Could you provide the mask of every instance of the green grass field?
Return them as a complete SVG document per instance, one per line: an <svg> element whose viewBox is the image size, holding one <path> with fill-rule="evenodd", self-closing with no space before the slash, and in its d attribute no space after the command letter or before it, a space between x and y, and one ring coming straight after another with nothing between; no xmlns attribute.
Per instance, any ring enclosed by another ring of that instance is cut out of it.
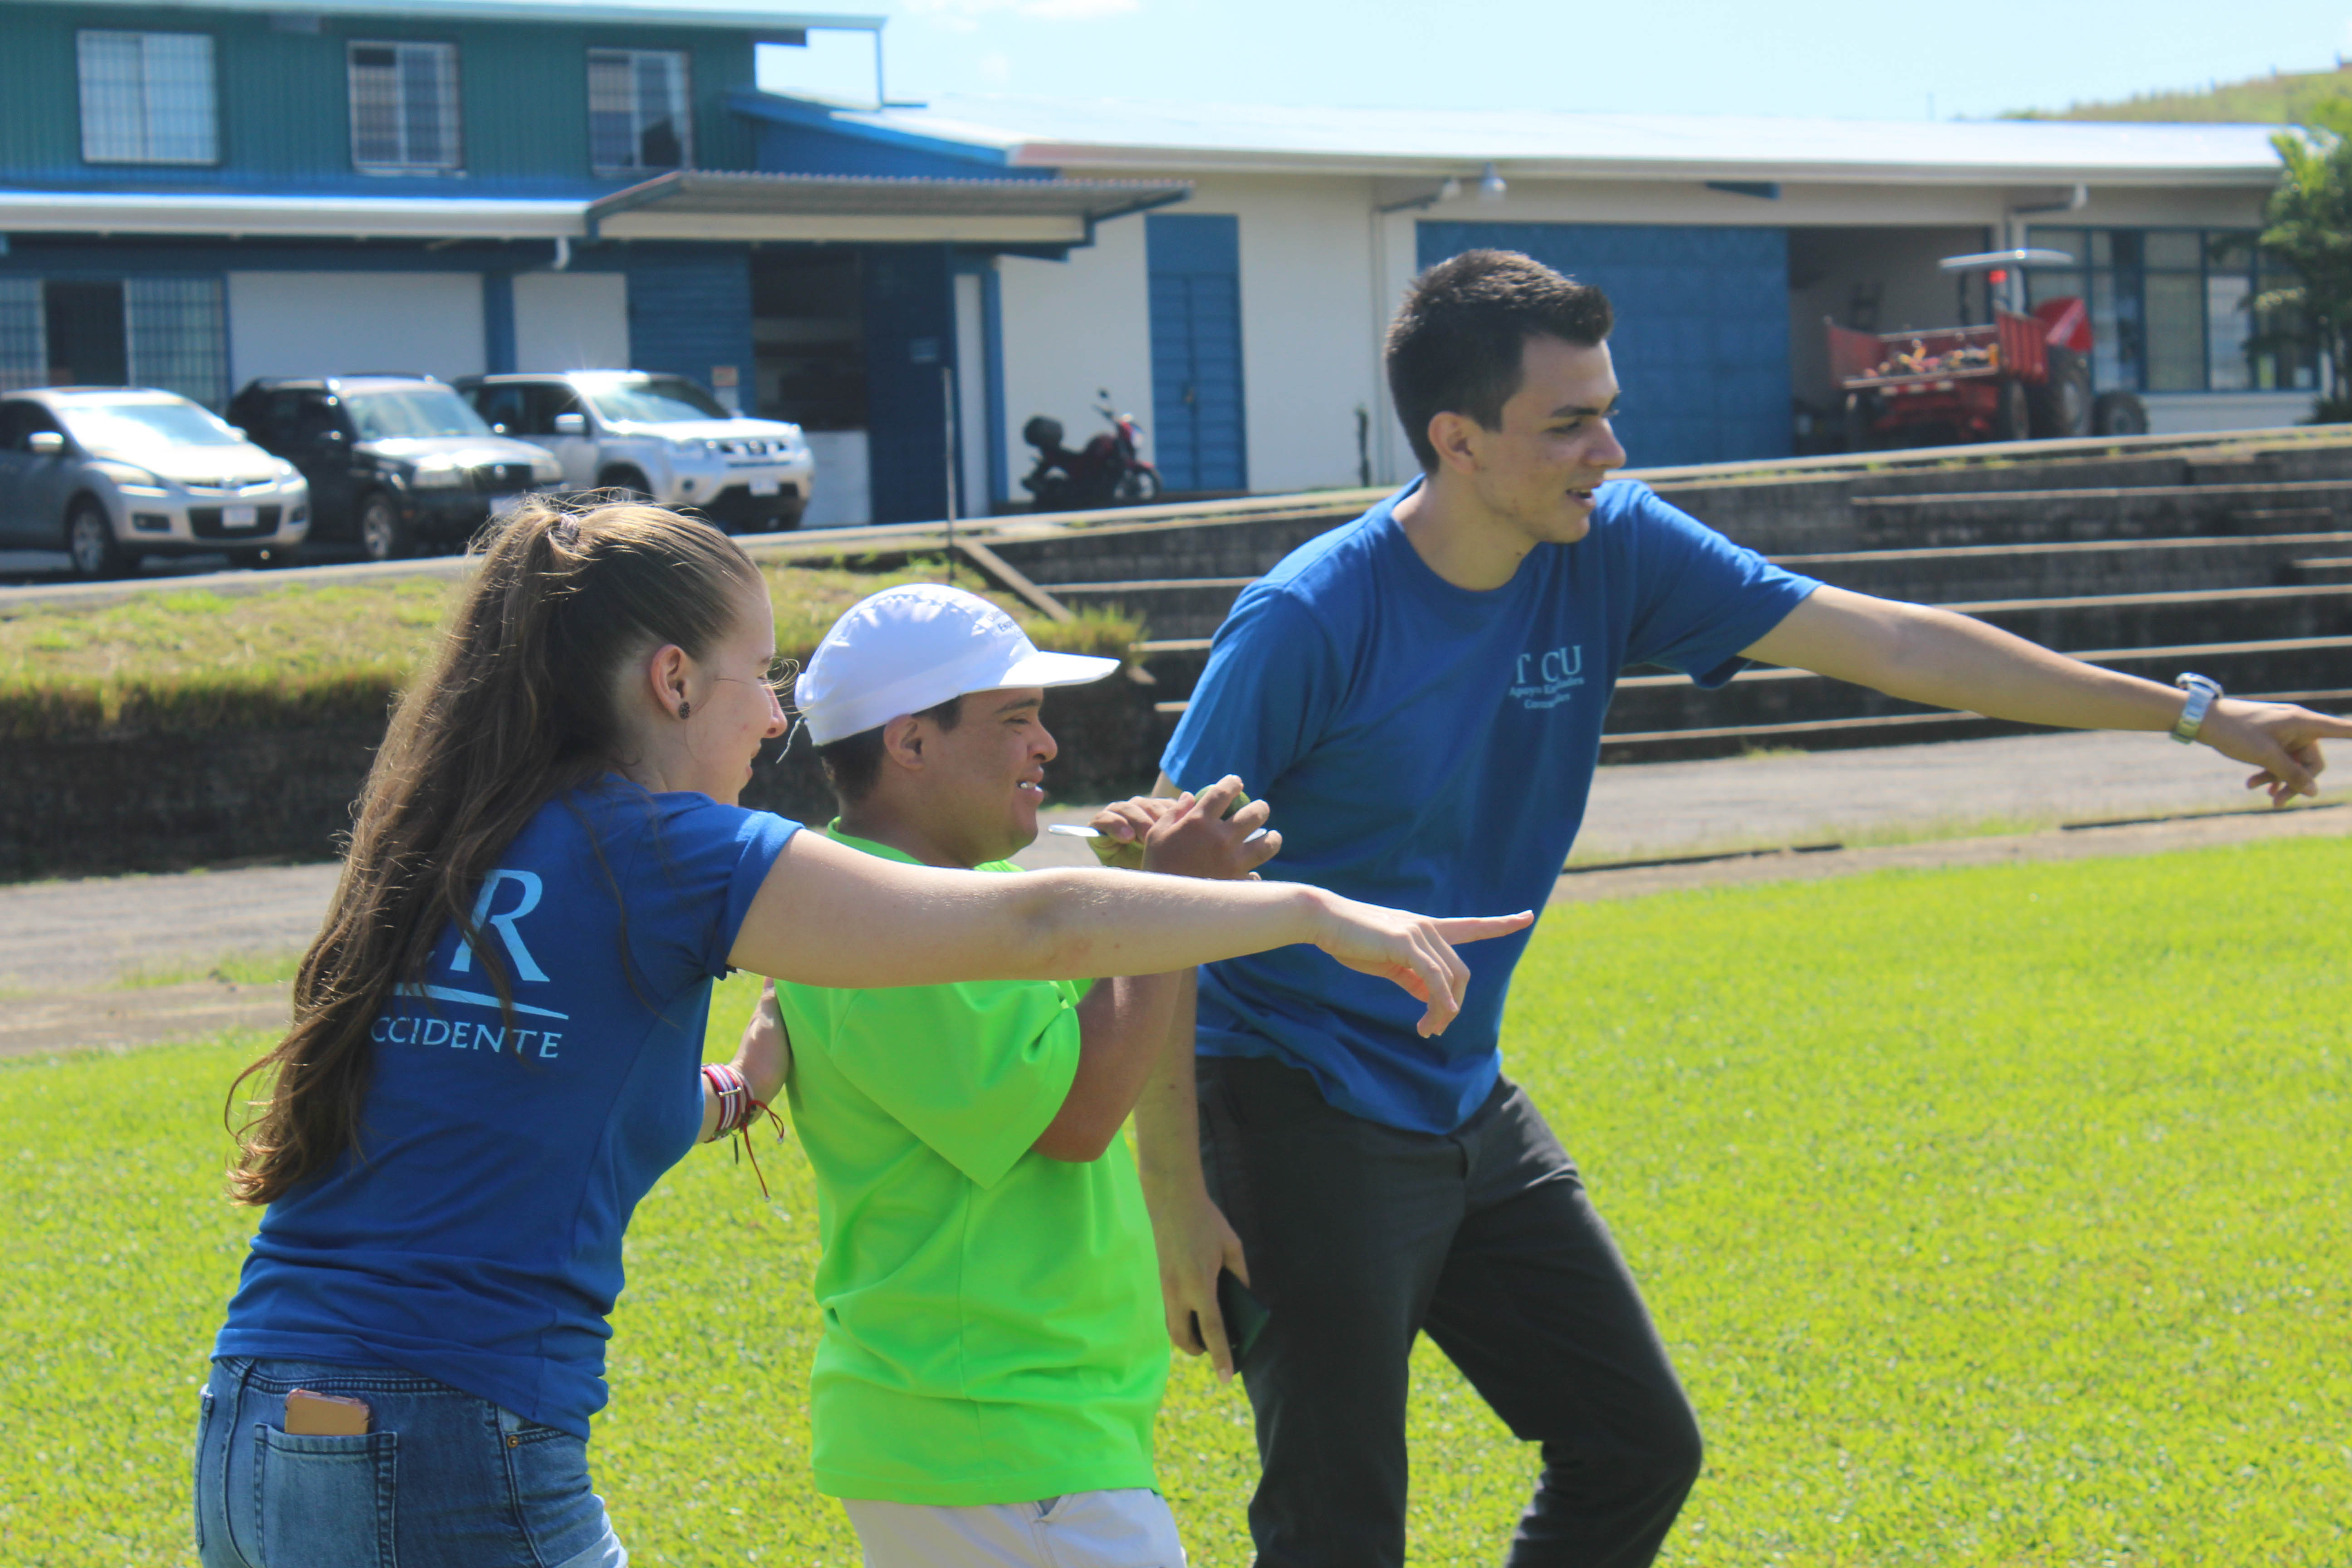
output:
<svg viewBox="0 0 2352 1568"><path fill-rule="evenodd" d="M1636 1268L1710 1432L1709 1467L1668 1549L1675 1565L2342 1564L2352 1509L2352 1155L2351 840L2305 840L2137 859L1912 873L1671 895L1552 910L1514 991L1507 1061L1559 1127ZM219 1097L251 1039L0 1066L0 1557L11 1565L185 1563L186 1454L205 1354L250 1223L220 1201ZM591 1456L635 1560L647 1564L854 1564L856 1553L839 1510L810 1490L801 1393L814 1338L811 1183L789 1146L766 1156L772 1201L721 1151L698 1151L639 1213L612 1367L614 1397ZM1431 1564L1496 1562L1533 1461L1427 1347L1415 1363L1413 1560ZM1244 1402L1182 1366L1160 1426L1161 1468L1197 1564L1246 1563L1242 1510L1255 1468ZM712 1032L730 1044L751 991L730 982Z"/></svg>

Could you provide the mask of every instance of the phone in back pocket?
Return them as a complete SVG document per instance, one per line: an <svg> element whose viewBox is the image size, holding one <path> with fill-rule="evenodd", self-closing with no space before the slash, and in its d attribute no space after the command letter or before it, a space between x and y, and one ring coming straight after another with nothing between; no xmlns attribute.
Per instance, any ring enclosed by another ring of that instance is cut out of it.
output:
<svg viewBox="0 0 2352 1568"><path fill-rule="evenodd" d="M283 1430L290 1436L358 1436L369 1433L372 1412L367 1403L356 1398L319 1394L297 1387L288 1394L285 1405Z"/></svg>

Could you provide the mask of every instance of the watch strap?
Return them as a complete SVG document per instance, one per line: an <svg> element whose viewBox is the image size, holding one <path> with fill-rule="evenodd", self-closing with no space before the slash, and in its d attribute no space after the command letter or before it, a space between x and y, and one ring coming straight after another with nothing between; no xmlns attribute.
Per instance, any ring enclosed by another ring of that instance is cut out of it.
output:
<svg viewBox="0 0 2352 1568"><path fill-rule="evenodd" d="M2175 742L2186 744L2198 740L2202 724L2213 703L2223 695L2223 689L2219 682L2200 674L2184 673L2176 678L2175 685L2189 695L2170 733Z"/></svg>

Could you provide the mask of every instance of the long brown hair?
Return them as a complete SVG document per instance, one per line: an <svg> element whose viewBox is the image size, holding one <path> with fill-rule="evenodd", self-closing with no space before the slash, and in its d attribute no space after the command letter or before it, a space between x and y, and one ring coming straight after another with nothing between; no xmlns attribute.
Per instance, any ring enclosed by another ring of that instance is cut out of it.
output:
<svg viewBox="0 0 2352 1568"><path fill-rule="evenodd" d="M364 785L331 911L297 974L291 1031L231 1085L229 1114L247 1079L262 1074L268 1089L236 1135L242 1150L230 1179L238 1202L263 1205L326 1171L355 1144L373 1061L370 1028L397 984L421 977L442 934L452 923L475 942L469 903L496 858L548 801L598 776L622 760L616 687L623 664L672 643L698 658L735 627L731 591L759 584L759 572L737 546L710 526L649 505L607 505L575 510L534 499L497 524L426 667L402 694ZM486 963L503 1005L510 993L501 965Z"/></svg>

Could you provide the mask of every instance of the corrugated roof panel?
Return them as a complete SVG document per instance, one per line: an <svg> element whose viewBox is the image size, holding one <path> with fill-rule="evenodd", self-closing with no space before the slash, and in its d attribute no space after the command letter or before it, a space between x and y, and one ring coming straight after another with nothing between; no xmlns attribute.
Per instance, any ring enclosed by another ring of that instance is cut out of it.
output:
<svg viewBox="0 0 2352 1568"><path fill-rule="evenodd" d="M2046 121L1874 121L1810 118L1597 114L1549 111L1319 109L947 95L920 109L841 112L840 119L1000 149L1014 163L1082 168L1323 170L1432 175L1496 163L1506 174L1630 178L1727 177L1855 180L2267 184L2276 178L2275 126Z"/></svg>

